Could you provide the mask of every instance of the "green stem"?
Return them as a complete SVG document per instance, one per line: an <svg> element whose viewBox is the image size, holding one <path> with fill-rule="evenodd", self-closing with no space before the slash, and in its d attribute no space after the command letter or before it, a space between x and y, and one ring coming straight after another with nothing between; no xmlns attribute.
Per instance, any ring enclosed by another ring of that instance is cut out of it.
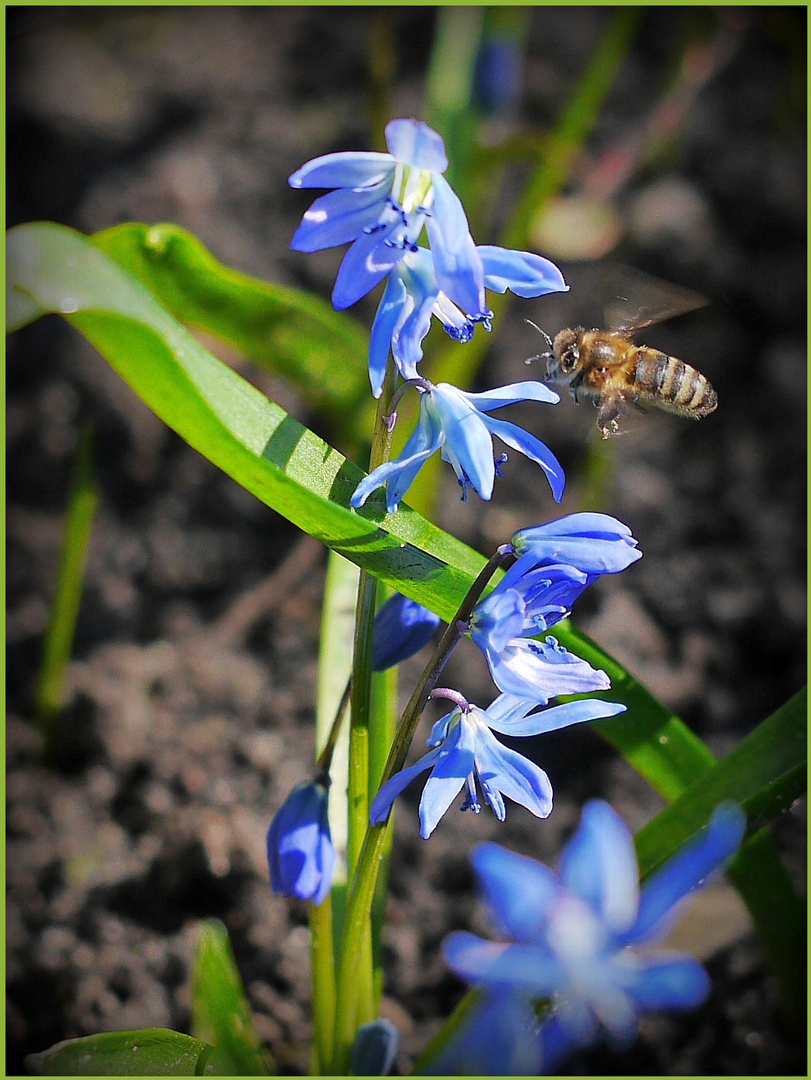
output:
<svg viewBox="0 0 811 1080"><path fill-rule="evenodd" d="M334 1054L332 1075L345 1075L351 1046L356 1028L357 1002L362 989L357 976L377 878L381 865L390 822L367 827L349 897L338 973ZM446 630L412 694L399 724L381 780L381 786L402 767L422 712L445 664L453 649L466 632L474 608L493 574L512 554L510 546L506 545L497 550L475 580L458 611Z"/></svg>
<svg viewBox="0 0 811 1080"><path fill-rule="evenodd" d="M333 936L332 899L329 892L320 905L309 903L309 923L311 938L311 954L313 997L312 1013L313 1017L313 1048L312 1075L324 1075L324 1068L331 1059L335 1012L335 970Z"/></svg>

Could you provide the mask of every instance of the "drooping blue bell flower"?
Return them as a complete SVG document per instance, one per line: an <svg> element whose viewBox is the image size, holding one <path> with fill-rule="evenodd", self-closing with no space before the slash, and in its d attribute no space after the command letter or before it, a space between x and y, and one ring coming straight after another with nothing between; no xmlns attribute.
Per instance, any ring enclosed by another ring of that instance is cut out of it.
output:
<svg viewBox="0 0 811 1080"><path fill-rule="evenodd" d="M553 403L559 400L558 395L539 382L525 382L509 385L483 393L465 393L446 383L434 385L426 380L419 380L420 400L420 418L417 426L397 459L381 465L359 483L351 499L351 507L362 507L370 494L383 485L387 486L387 510L394 512L424 463L438 450L442 450L442 459L451 463L466 498L467 487L472 487L485 501L491 498L498 467L493 455L492 435L496 435L509 446L521 452L541 466L550 484L555 501L560 501L565 481L561 465L544 444L516 425L490 416L490 411L516 402L530 400Z"/></svg>
<svg viewBox="0 0 811 1080"><path fill-rule="evenodd" d="M497 740L492 731L515 737L531 736L623 712L626 706L594 699L579 700L537 712L537 700L523 700L502 693L486 710L465 702L435 723L428 741L431 750L417 762L397 773L381 787L370 808L370 823L379 824L386 820L394 800L420 772L431 770L422 795L419 812L422 838L427 839L460 791L466 789L462 810L481 811L477 788L480 784L486 800L500 822L506 818L504 796L525 807L538 817L546 818L552 810L552 789L548 776L536 764Z"/></svg>
<svg viewBox="0 0 811 1080"><path fill-rule="evenodd" d="M439 617L421 604L396 592L380 608L375 617L373 631L373 657L372 666L374 671L383 671L399 663L418 652L430 639L441 621Z"/></svg>
<svg viewBox="0 0 811 1080"><path fill-rule="evenodd" d="M267 833L267 853L272 887L275 892L320 904L328 894L332 883L336 857L331 838L328 816L328 792L325 786L316 782L302 782L294 788L275 816Z"/></svg>
<svg viewBox="0 0 811 1080"><path fill-rule="evenodd" d="M526 1009L532 1000L551 999L552 1016L539 1035L545 1074L575 1049L592 1044L603 1034L620 1047L634 1039L640 1014L649 1010L684 1009L698 1006L708 994L709 982L703 967L693 958L677 953L652 954L632 948L655 938L672 907L691 892L740 847L747 819L739 806L725 802L716 808L707 827L679 850L640 887L638 865L632 835L618 814L602 800L592 800L584 807L580 827L564 849L557 875L540 863L491 843L479 845L473 856L474 869L498 930L509 941L491 942L466 932L453 932L443 943L444 958L459 976L502 1000L502 1009ZM464 1052L464 1029L457 1036Z"/></svg>
<svg viewBox="0 0 811 1080"><path fill-rule="evenodd" d="M492 314L489 310L469 312L460 308L443 292L437 278L434 256L427 248L418 247L404 255L390 273L372 328L369 355L370 378L374 397L380 397L390 350L403 379L419 378L417 365L422 359L422 342L430 328L432 316L439 319L449 336L461 343L471 340L477 322L482 322L488 331ZM476 250L484 267L484 287L501 293L509 290L522 297L534 297L568 289L560 270L548 260L529 252L515 251L493 246L479 246Z"/></svg>
<svg viewBox="0 0 811 1080"><path fill-rule="evenodd" d="M629 527L609 515L585 512L568 515L545 524L516 531L511 542L518 560L508 573L517 578L532 567L543 564L567 564L588 575L620 572L642 556Z"/></svg>

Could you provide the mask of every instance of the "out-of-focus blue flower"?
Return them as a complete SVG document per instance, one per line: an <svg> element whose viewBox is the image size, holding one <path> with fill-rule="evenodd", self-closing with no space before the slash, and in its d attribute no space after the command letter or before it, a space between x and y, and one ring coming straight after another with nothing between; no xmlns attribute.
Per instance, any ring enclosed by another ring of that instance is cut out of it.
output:
<svg viewBox="0 0 811 1080"><path fill-rule="evenodd" d="M396 592L381 607L375 616L373 632L373 671L383 671L401 662L414 654L428 642L441 621L439 617L422 605Z"/></svg>
<svg viewBox="0 0 811 1080"><path fill-rule="evenodd" d="M683 954L642 954L629 947L654 938L669 910L738 849L747 823L741 808L729 802L717 807L708 825L647 880L640 893L638 866L631 832L608 804L595 799L584 807L579 829L564 850L558 875L539 863L493 844L481 844L473 854L474 869L500 932L511 940L507 943L489 942L464 931L451 934L443 943L444 958L461 977L495 994L508 994L507 1008L519 994L529 1000L552 998L553 1017L542 1030L543 1069L547 1073L572 1050L595 1041L603 1030L618 1046L629 1042L636 1033L639 1013L647 1010L692 1008L703 1001L708 991L708 978L700 963Z"/></svg>
<svg viewBox="0 0 811 1080"><path fill-rule="evenodd" d="M423 464L432 454L441 449L443 459L451 464L462 487L464 500L469 485L485 500L491 499L497 468L493 455L492 435L496 435L509 446L519 451L540 465L548 479L555 500L560 501L565 481L561 465L545 445L516 425L487 415L490 411L519 401L532 400L552 403L559 400L558 395L539 382L525 382L509 385L483 393L465 393L446 383L435 385L420 379L420 417L417 427L408 440L399 458L381 465L359 483L351 499L353 508L361 507L372 492L387 484L387 507L390 514L395 511Z"/></svg>
<svg viewBox="0 0 811 1080"><path fill-rule="evenodd" d="M295 896L301 899L312 899L315 904L320 904L329 892L332 882L335 864L335 851L332 843L328 819L328 793L326 787L316 782L303 782L295 787L273 819L267 835L267 851L272 889L286 896Z"/></svg>
<svg viewBox="0 0 811 1080"><path fill-rule="evenodd" d="M288 179L294 188L337 188L314 202L306 213L290 247L306 252L352 243L339 269L333 294L333 305L340 310L360 299L398 264L415 245L425 224L434 258L435 276L443 293L472 316L484 316L484 266L472 240L462 204L442 174L449 167L442 138L426 124L399 118L386 125L387 154L346 152L330 154L309 161Z"/></svg>
<svg viewBox="0 0 811 1080"><path fill-rule="evenodd" d="M604 672L597 672L557 645L551 636L543 643L530 640L569 615L573 604L583 590L603 573L619 572L641 556L628 527L608 515L583 513L568 516L538 527L517 532L511 541L518 558L493 591L475 607L470 624L471 639L482 649L496 685L504 692L529 697L535 687L548 694L540 703L557 694L606 689L610 684ZM563 689L566 679L579 680L580 690Z"/></svg>
<svg viewBox="0 0 811 1080"><path fill-rule="evenodd" d="M474 101L486 113L505 113L518 99L521 87L521 51L516 41L505 38L495 38L484 42L477 56L474 77Z"/></svg>
<svg viewBox="0 0 811 1080"><path fill-rule="evenodd" d="M400 1037L399 1031L392 1021L384 1017L380 1017L375 1020L359 1026L350 1053L350 1067L353 1076L388 1076L399 1051Z"/></svg>
<svg viewBox="0 0 811 1080"><path fill-rule="evenodd" d="M619 572L641 557L641 552L637 550L637 542L628 527L611 516L598 513L577 513L534 527L520 530L513 535L511 542L518 560L509 573L516 579L532 567L542 564L567 564L590 576Z"/></svg>
<svg viewBox="0 0 811 1080"><path fill-rule="evenodd" d="M433 255L429 250L419 247L405 254L390 274L372 327L369 356L370 379L375 397L380 397L390 348L400 374L406 379L418 378L417 364L422 360L422 342L429 330L432 316L436 316L452 338L463 343L472 338L476 322L482 322L489 331L491 311L468 314L459 308L441 289L435 272ZM492 246L481 246L476 249L484 267L484 283L486 288L502 293L509 289L521 297L533 297L568 289L560 270L548 260L529 252L514 251Z"/></svg>
<svg viewBox="0 0 811 1080"><path fill-rule="evenodd" d="M502 694L485 711L474 705L458 706L434 724L428 743L432 749L416 763L394 775L377 793L370 810L371 824L382 823L387 818L394 800L419 773L431 769L420 803L421 836L427 839L460 791L465 788L464 810L480 811L477 783L499 821L506 817L505 795L540 818L546 818L552 810L552 788L546 773L531 761L498 741L492 731L515 737L533 736L579 723L614 715L625 710L623 705L592 699L580 700L537 712L537 699L525 700Z"/></svg>
<svg viewBox="0 0 811 1080"><path fill-rule="evenodd" d="M540 1037L540 1026L529 1002L520 995L505 992L496 994L486 993L444 1047L421 1068L416 1071L415 1075L444 1076L539 1076L542 1063L542 1047Z"/></svg>

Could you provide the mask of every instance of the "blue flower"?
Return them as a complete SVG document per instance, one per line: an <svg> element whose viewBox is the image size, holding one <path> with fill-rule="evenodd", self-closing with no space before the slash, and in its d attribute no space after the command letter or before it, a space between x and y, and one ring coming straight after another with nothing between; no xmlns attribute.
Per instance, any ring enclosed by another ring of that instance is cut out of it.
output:
<svg viewBox="0 0 811 1080"><path fill-rule="evenodd" d="M415 764L400 771L382 786L372 803L370 815L371 824L383 823L387 818L394 800L419 773L431 769L420 803L421 836L427 839L463 787L466 795L461 809L481 810L477 792L477 782L499 821L506 818L505 795L540 818L546 818L552 810L552 789L547 775L534 763L498 741L492 731L515 737L531 736L623 712L626 706L593 699L580 700L537 712L537 699L524 700L502 694L485 710L467 703L458 706L434 725L427 744L433 748Z"/></svg>
<svg viewBox="0 0 811 1080"><path fill-rule="evenodd" d="M443 293L470 315L484 315L484 266L472 240L462 204L442 175L449 167L442 138L426 124L399 118L386 125L386 139L390 154L348 152L329 154L309 161L288 179L294 188L326 187L338 189L316 200L306 213L290 247L309 252L351 243L339 271L333 293L333 305L340 310L356 302L381 280L413 249L425 224L434 257L436 277Z"/></svg>
<svg viewBox="0 0 811 1080"><path fill-rule="evenodd" d="M336 855L331 839L328 817L328 793L326 787L316 782L303 782L295 787L273 819L267 835L267 850L272 890L287 896L295 896L301 899L312 899L315 904L320 904L329 892L332 883Z"/></svg>
<svg viewBox="0 0 811 1080"><path fill-rule="evenodd" d="M496 923L512 943L493 943L466 932L454 932L442 943L445 960L465 981L481 985L491 994L506 995L504 1008L513 1008L521 996L527 1000L551 999L552 1019L542 1030L543 1067L547 1074L568 1052L596 1041L602 1030L618 1045L626 1044L635 1036L639 1014L645 1010L690 1008L702 1003L708 991L708 978L700 963L682 954L642 954L629 947L654 938L670 910L738 849L745 829L746 818L740 807L728 802L717 807L706 829L691 840L640 887L637 859L630 831L608 804L594 799L584 807L579 829L563 851L558 875L540 863L493 844L481 844L473 854L474 867Z"/></svg>
<svg viewBox="0 0 811 1080"><path fill-rule="evenodd" d="M528 697L540 690L539 703L543 704L550 696L609 688L608 677L566 651L550 635L543 643L529 639L545 631L570 614L572 606L583 590L603 573L620 571L641 556L629 529L615 518L599 514L574 514L533 529L520 530L513 538L513 548L519 557L492 592L475 607L470 624L470 635L485 655L494 681L502 692Z"/></svg>
<svg viewBox="0 0 811 1080"><path fill-rule="evenodd" d="M462 487L464 500L469 485L485 500L490 500L497 471L493 455L492 435L496 435L504 442L539 464L546 474L556 501L560 501L565 481L562 467L545 445L516 425L486 415L492 410L520 401L556 402L560 398L539 382L521 382L483 393L465 393L446 383L435 385L420 379L420 417L417 427L408 440L399 458L381 465L359 483L351 499L351 507L362 507L370 494L383 485L387 484L387 510L394 513L424 462L440 448L443 459L451 464Z"/></svg>
<svg viewBox="0 0 811 1080"><path fill-rule="evenodd" d="M489 331L490 311L466 314L442 290L438 282L431 251L418 247L406 254L391 272L372 327L369 356L370 376L374 397L380 397L390 348L400 373L406 379L418 378L417 365L422 358L422 342L430 328L432 315L443 323L447 334L463 344L472 338L476 322L482 322ZM558 268L548 260L528 252L514 251L492 246L481 246L476 249L483 265L485 287L503 294L507 289L522 297L533 297L568 289Z"/></svg>
<svg viewBox="0 0 811 1080"><path fill-rule="evenodd" d="M400 663L417 652L430 640L441 619L423 605L396 592L381 607L375 616L373 632L373 671L382 671Z"/></svg>

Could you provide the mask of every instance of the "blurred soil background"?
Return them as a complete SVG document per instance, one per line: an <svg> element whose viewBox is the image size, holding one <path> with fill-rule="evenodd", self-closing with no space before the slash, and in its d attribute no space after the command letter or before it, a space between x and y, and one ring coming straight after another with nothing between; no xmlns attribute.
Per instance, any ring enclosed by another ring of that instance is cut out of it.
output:
<svg viewBox="0 0 811 1080"><path fill-rule="evenodd" d="M7 881L8 1073L20 1073L24 1055L63 1039L100 1031L158 1026L189 1030L189 973L198 919L215 915L226 922L261 1035L283 1074L306 1073L309 1040L306 912L269 892L264 831L288 791L310 771L324 550L228 479L158 421L77 333L51 315L10 338L8 369L8 830ZM524 361L544 347L526 317L548 330L600 320L600 298L581 259L603 256L702 292L710 306L646 332L643 340L700 367L719 391L719 410L700 424L659 415L632 417L624 437L601 443L589 408L518 405L509 417L538 433L562 460L569 478L561 512L602 509L629 523L645 557L620 577L601 581L578 604L573 621L611 652L722 756L804 684L806 347L805 8L664 8L647 11L565 195L538 229L535 248L560 262L573 286L569 295L515 302L495 334L478 382L481 388L543 374ZM329 294L342 251L303 256L287 246L309 198L288 188L286 177L313 155L369 147L377 118L419 115L437 8L209 7L119 8L9 8L9 224L47 218L90 233L125 221L173 222L194 231L219 260L258 277ZM636 830L662 807L650 788L591 730L539 737L532 752L556 787L556 809L545 823L510 804L506 823L451 811L428 843L417 834L418 785L402 799L391 875L384 1010L401 1029L404 1072L463 992L439 959L439 941L453 927L484 928L467 857L473 842L487 837L552 863L589 797L604 796ZM573 1075L805 1075L805 1042L781 1020L775 987L737 894L722 884L705 892L676 936L707 963L714 987L706 1007L688 1016L651 1018L631 1051L597 1050L569 1062ZM44 766L31 704L58 568L71 473L83 422L93 424L99 495L56 764ZM492 143L552 128L613 16L612 8L533 8L518 100L484 127ZM461 502L450 468L443 473L438 521L485 554L517 528L559 516L534 465L513 454L492 503ZM328 435L329 423L272 373L226 358L301 421ZM772 827L787 867L804 891L804 806L796 806ZM691 33L707 46L692 54L672 129L658 109L665 77ZM446 681L486 705L493 688L473 647L455 656ZM633 140L663 121L663 137L641 153ZM377 294L352 312L370 326ZM407 691L420 669L416 658L402 670Z"/></svg>

